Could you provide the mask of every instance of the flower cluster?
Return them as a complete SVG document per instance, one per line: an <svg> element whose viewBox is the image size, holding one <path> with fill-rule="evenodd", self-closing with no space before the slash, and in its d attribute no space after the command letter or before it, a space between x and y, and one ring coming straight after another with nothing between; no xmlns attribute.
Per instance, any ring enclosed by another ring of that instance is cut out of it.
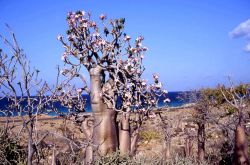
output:
<svg viewBox="0 0 250 165"><path fill-rule="evenodd" d="M62 60L74 68L79 68L83 65L89 70L96 67L102 67L103 71L103 77L106 77L110 80L104 80L102 81L111 83L112 89L103 83L102 88L102 92L100 94L106 104L110 105L116 110L116 104L115 95L121 98L123 103L119 110L130 107L134 107L137 109L145 108L146 106L151 107L156 107L158 102L157 98L163 95L166 95L167 91L162 91L163 84L159 81L159 77L156 73L153 77L155 83L151 85L147 85L146 81L141 79L144 69L142 62L148 49L142 44L144 37L140 36L135 39L133 44L130 36L123 32L124 28L125 19L116 19L108 21L106 15L102 14L99 17L101 25L91 19L91 14L83 11L69 12L67 19L69 27L68 28L66 42L63 36L58 36L58 40L60 40L64 46L65 50L62 56ZM81 88L76 91L82 93Z"/></svg>

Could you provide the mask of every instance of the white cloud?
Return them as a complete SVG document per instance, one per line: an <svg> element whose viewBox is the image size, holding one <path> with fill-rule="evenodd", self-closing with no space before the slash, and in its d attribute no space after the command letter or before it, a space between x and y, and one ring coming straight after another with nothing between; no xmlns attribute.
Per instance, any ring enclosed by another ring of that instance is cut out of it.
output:
<svg viewBox="0 0 250 165"><path fill-rule="evenodd" d="M230 37L234 38L245 37L246 37L248 41L247 40L247 44L244 49L245 51L250 53L250 40L249 42L250 34L250 19L246 20L246 21L239 24L234 30L229 33Z"/></svg>
<svg viewBox="0 0 250 165"><path fill-rule="evenodd" d="M247 21L240 23L231 33L230 31L230 36L234 38L249 36L250 36L250 19L247 20Z"/></svg>
<svg viewBox="0 0 250 165"><path fill-rule="evenodd" d="M250 53L250 41L245 47L245 49L244 50L249 53Z"/></svg>

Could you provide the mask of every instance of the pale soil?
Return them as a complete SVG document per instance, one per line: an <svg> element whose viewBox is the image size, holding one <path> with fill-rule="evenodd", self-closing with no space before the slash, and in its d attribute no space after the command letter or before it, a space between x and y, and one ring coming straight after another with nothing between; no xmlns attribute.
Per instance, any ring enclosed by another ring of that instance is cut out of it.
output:
<svg viewBox="0 0 250 165"><path fill-rule="evenodd" d="M66 138L73 140L76 144L80 144L85 138L81 126L74 123L72 119L68 119L66 120L62 118L48 116L46 115L39 115L35 127L35 132L38 136L33 138L38 141L44 134L48 133L44 140L43 146L51 148L55 147L58 152L65 153L71 150L68 139ZM185 155L184 147L188 137L193 144L193 155L196 156L197 150L197 127L192 121L192 115L194 112L193 107L177 108L178 109L167 110L162 113L163 119L166 115L171 124L171 128L169 133L173 136L171 140L171 153L172 157L176 156L177 154L183 156ZM152 138L146 138L142 136L139 138L138 147L136 153L138 155L142 155L147 157L158 156L162 156L164 153L164 135L163 137L164 132L161 121L158 115L155 117L150 119L143 122L141 131L145 133L149 132L153 134ZM220 157L220 150L225 140L219 129L212 124L207 124L206 126L208 131L207 134L206 152L210 159L216 159ZM21 140L24 145L27 144L27 138L26 140L27 131L25 130L20 131L22 127L22 123L20 117L16 117L9 119L9 126L14 126L12 130L14 136L20 133ZM3 127L5 124L6 118L0 118L0 127ZM229 118L227 119L221 119L221 121L226 123ZM48 155L52 154L49 150Z"/></svg>

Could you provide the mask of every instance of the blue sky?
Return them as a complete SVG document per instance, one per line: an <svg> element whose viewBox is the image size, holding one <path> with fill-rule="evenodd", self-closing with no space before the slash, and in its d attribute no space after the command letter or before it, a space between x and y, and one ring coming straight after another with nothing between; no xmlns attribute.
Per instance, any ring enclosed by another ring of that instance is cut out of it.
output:
<svg viewBox="0 0 250 165"><path fill-rule="evenodd" d="M159 73L162 80L169 91L189 90L204 87L212 87L227 81L227 76L231 76L235 82L250 82L250 53L245 52L244 48L250 39L250 35L235 39L229 35L239 24L250 18L250 0L188 0L164 0L152 1L140 0L134 1L130 0L124 1L78 0L68 1L56 0L52 1L48 0L24 0L20 1L0 0L0 34L8 36L4 23L8 23L15 32L21 46L31 60L31 64L42 71L42 77L52 83L55 81L56 70L55 68L57 64L62 64L61 57L63 50L61 43L57 39L57 35L60 34L64 35L67 27L66 18L67 12L71 11L80 10L91 11L94 19L98 19L98 16L102 13L106 14L109 18L118 18L122 17L126 18L125 32L134 38L142 34L145 38L144 45L150 48L144 60L146 69L144 76L145 79L151 79L151 74L155 72Z"/></svg>

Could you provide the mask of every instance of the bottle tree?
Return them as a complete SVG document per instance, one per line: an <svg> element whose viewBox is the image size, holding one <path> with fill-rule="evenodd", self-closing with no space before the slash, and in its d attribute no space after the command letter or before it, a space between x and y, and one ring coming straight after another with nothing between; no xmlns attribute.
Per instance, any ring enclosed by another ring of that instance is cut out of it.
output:
<svg viewBox="0 0 250 165"><path fill-rule="evenodd" d="M80 78L84 86L78 90L81 94L85 92L90 95L91 106L94 118L93 135L93 144L94 150L100 155L105 155L118 149L124 154L130 153L138 136L138 126L133 136L130 127L130 113L134 111L137 115L136 119L137 123L143 119L142 115L148 115L150 110L157 106L160 97L167 94L166 90L162 90L162 85L157 74L153 74L154 83L148 86L146 81L141 78L144 70L142 63L145 54L148 49L141 42L145 39L141 36L137 37L133 42L131 37L124 32L124 28L125 18L108 20L104 14L100 15L98 22L92 21L91 14L83 11L76 12L69 12L67 17L68 27L66 40L63 36L57 36L65 49L62 58L65 64L65 69L61 72L71 78ZM82 68L86 69L90 78L90 89L82 73ZM121 113L120 124L119 130L116 123L117 117L117 113ZM118 129L120 134L118 137Z"/></svg>
<svg viewBox="0 0 250 165"><path fill-rule="evenodd" d="M249 85L240 84L239 86L234 86L234 85L230 78L229 77L230 87L228 89L223 86L219 88L225 100L234 111L236 112L235 115L237 118L237 120L235 124L235 128L234 137L235 135L234 144L234 150L233 155L234 155L232 164L244 164L248 165L250 164L249 160L248 145L246 130L246 123L248 107L247 107L249 100Z"/></svg>

